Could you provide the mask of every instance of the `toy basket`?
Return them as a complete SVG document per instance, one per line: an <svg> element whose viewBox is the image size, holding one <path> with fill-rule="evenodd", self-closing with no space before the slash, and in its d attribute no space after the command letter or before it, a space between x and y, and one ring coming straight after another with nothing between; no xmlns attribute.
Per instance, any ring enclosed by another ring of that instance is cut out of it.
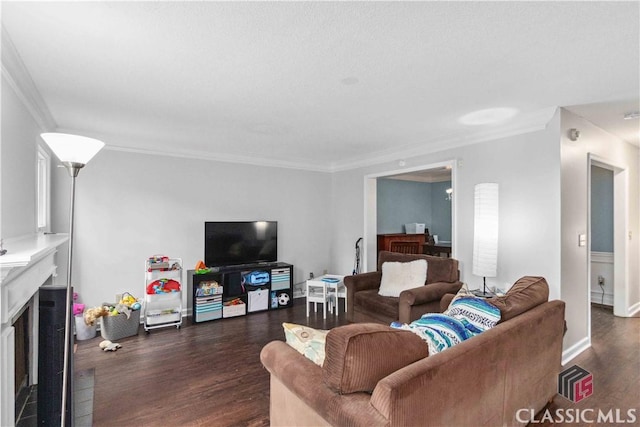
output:
<svg viewBox="0 0 640 427"><path fill-rule="evenodd" d="M115 316L105 316L101 317L101 336L105 339L113 341L138 334L138 330L140 323L140 310L135 310L130 313L129 319L123 312Z"/></svg>
<svg viewBox="0 0 640 427"><path fill-rule="evenodd" d="M97 325L94 321L94 325L87 325L82 314L78 316L74 316L75 324L76 340L86 340L94 338L96 335L96 331Z"/></svg>
<svg viewBox="0 0 640 427"><path fill-rule="evenodd" d="M243 302L236 302L235 304L230 302L224 302L223 305L223 317L227 318L229 317L242 316L246 314L246 304Z"/></svg>

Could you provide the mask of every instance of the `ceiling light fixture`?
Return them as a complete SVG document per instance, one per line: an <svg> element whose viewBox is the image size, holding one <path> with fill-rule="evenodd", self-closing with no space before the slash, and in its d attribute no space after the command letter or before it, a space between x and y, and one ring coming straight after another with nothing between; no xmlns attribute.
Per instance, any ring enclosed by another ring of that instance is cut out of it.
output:
<svg viewBox="0 0 640 427"><path fill-rule="evenodd" d="M464 125L476 125L495 124L509 119L515 116L518 112L518 109L504 107L502 108L492 108L475 111L462 116L457 120Z"/></svg>
<svg viewBox="0 0 640 427"><path fill-rule="evenodd" d="M635 111L637 112L630 112L625 114L624 117L625 120L637 119L640 118L640 111Z"/></svg>

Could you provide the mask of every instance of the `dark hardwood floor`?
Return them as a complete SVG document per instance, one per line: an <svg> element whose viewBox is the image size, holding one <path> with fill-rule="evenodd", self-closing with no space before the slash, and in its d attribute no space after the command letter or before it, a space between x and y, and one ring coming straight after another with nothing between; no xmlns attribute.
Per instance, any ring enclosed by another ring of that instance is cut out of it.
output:
<svg viewBox="0 0 640 427"><path fill-rule="evenodd" d="M576 364L589 372L593 375L593 394L578 403L574 403L558 394L548 408L555 420L560 419L561 412L566 420L567 409L576 416L576 410L585 411L583 422L596 418L598 409L607 414L610 410L614 415L618 409L620 421L630 421L626 411L634 410L636 421L632 423L602 423L598 425L640 425L640 317L624 318L614 316L612 308L593 304L591 309L592 317L592 346L569 362L564 369ZM539 426L578 425L592 425L591 423L547 422L540 413L535 419L545 421L531 425ZM594 409L593 415L589 410Z"/></svg>
<svg viewBox="0 0 640 427"><path fill-rule="evenodd" d="M341 300L341 314L337 317L328 313L325 321L320 311L307 318L303 299L295 299L293 308L251 314L246 316L201 323L192 326L187 318L179 330L173 327L152 330L148 336L141 326L139 335L119 340L123 347L115 352L102 352L98 346L102 339L99 335L93 339L79 342L75 358L75 371L95 368L95 382L93 416L93 426L143 425L148 426L269 426L269 375L260 363L259 354L263 346L273 340L284 340L282 322L305 324L315 328L329 329L346 323Z"/></svg>
<svg viewBox="0 0 640 427"><path fill-rule="evenodd" d="M329 314L324 321L321 313L312 313L307 320L303 299L296 299L293 308L192 325L186 318L181 329L167 328L154 330L148 335L141 329L139 335L119 340L123 347L116 352L103 352L97 347L102 338L80 341L75 358L75 370L95 369L93 420L93 426L141 425L146 426L269 426L269 375L259 361L259 351L270 340L284 340L281 322L305 324L315 328L327 329L347 323L343 313L338 317ZM594 394L576 405L558 395L549 407L550 411L571 408L601 408L606 411L612 408L638 408L640 404L640 318L626 319L616 318L607 309L593 308L593 346L572 361L592 373L594 377ZM636 410L640 424L640 408ZM552 425L544 422L536 425Z"/></svg>

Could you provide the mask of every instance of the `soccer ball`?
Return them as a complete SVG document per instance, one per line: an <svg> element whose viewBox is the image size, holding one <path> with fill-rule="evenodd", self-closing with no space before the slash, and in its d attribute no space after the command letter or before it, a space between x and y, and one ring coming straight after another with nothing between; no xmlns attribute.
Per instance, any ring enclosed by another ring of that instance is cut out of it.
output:
<svg viewBox="0 0 640 427"><path fill-rule="evenodd" d="M286 293L282 293L278 295L278 301L279 305L284 306L288 305L290 298L288 294Z"/></svg>

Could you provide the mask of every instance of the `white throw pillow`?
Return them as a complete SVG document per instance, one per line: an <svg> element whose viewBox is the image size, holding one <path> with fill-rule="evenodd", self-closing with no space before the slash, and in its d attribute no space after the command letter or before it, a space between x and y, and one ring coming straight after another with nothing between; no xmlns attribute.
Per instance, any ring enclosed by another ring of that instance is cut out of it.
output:
<svg viewBox="0 0 640 427"><path fill-rule="evenodd" d="M384 262L382 265L382 275L381 284L379 290L379 295L384 296L398 297L402 291L419 287L424 285L427 277L427 263L425 259L420 259L409 262Z"/></svg>

